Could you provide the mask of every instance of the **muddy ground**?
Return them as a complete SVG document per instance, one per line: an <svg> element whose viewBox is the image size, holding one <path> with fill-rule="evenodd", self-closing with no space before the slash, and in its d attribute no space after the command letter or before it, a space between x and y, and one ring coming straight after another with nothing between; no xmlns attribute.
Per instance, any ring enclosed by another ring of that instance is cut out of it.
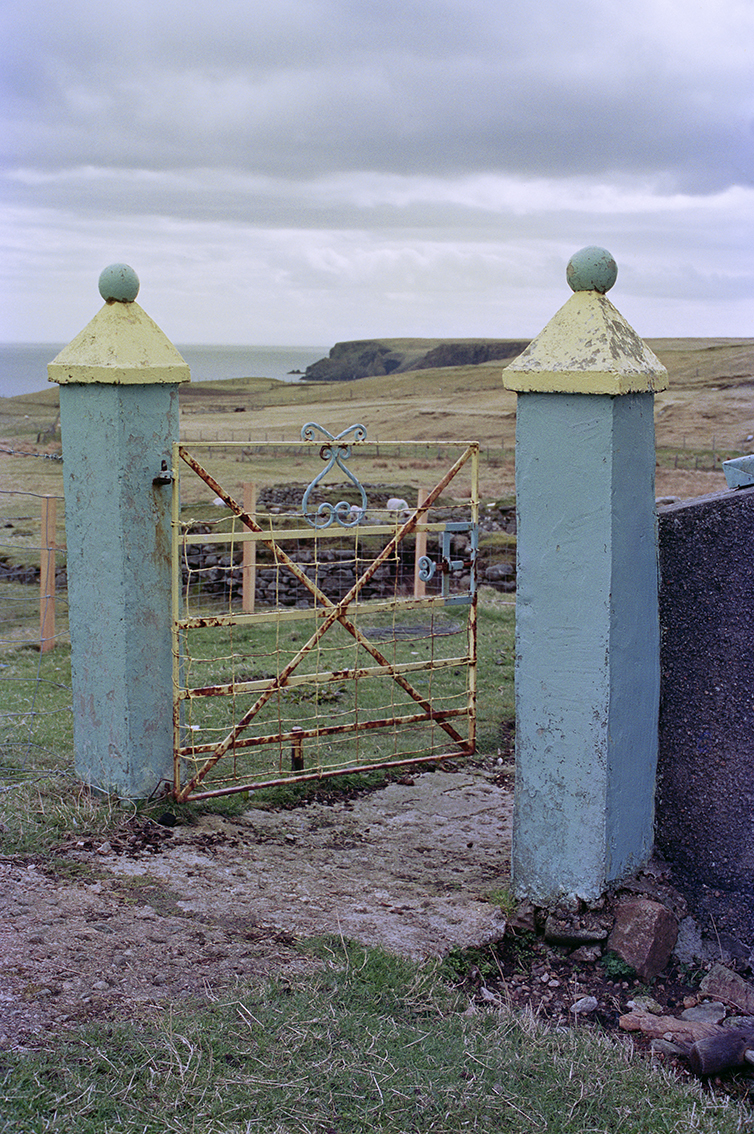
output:
<svg viewBox="0 0 754 1134"><path fill-rule="evenodd" d="M0 861L0 1047L35 1046L66 1027L93 1018L148 1013L161 1005L226 996L244 982L266 976L303 973L316 962L297 944L312 936L334 934L417 958L443 955L453 948L484 944L502 937L506 920L493 898L509 878L512 796L508 779L492 770L473 774L441 770L404 778L370 794L280 811L252 809L235 819L207 816L194 825L168 827L149 820L125 821L107 843L75 840L50 859Z"/></svg>

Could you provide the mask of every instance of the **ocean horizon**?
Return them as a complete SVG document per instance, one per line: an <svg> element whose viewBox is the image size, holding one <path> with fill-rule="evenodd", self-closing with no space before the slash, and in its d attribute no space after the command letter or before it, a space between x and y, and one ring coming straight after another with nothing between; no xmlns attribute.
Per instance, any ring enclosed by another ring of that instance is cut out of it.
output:
<svg viewBox="0 0 754 1134"><path fill-rule="evenodd" d="M285 346L188 344L176 346L190 368L192 380L200 382L242 377L266 377L288 382L297 382L307 366L328 355L330 346ZM48 389L47 366L63 348L65 344L49 343L0 343L0 396L11 397Z"/></svg>

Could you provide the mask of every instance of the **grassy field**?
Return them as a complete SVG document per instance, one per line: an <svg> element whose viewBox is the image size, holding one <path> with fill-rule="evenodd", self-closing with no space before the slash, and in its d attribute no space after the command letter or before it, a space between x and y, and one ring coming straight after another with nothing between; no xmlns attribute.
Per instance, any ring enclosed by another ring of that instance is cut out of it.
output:
<svg viewBox="0 0 754 1134"><path fill-rule="evenodd" d="M18 646L2 655L3 707L0 740L0 780L9 787L0 793L0 831L6 852L29 853L52 846L82 807L79 827L94 823L97 830L118 818L107 805L99 809L82 792L74 774L70 681L71 669L70 647L64 644L42 656L33 646ZM477 687L477 742L480 758L494 757L513 717L514 607L509 598L483 587L479 607ZM275 671L278 649L296 650L308 628L293 620L282 627L268 624L252 637L248 628L237 629L230 640L228 631L197 630L192 669L197 685L244 676ZM346 719L357 691L346 682L319 685L315 682L293 687L272 704L262 723L300 723ZM252 700L251 694L240 697L201 699L186 721L202 730L195 735L205 739L232 725L234 711L244 710ZM389 732L384 738L358 742L347 734L322 761L349 758L369 762L385 747L384 758L390 758L395 737ZM277 766L275 752L261 756L252 748L245 767L242 753L228 757L228 772L261 777ZM375 690L357 687L362 717L378 706L398 707L392 690L384 688L389 679L375 679ZM460 667L436 672L431 679L439 683L438 697L465 699L465 671ZM429 648L429 638L397 642L396 661ZM342 630L336 644L347 664L353 664L354 649ZM455 653L461 634L438 638L437 656L444 650ZM217 787L227 778L222 761L213 777ZM426 690L430 675L412 676L415 683ZM315 745L309 744L305 755L310 766L315 759ZM258 804L281 795L261 792ZM414 744L409 729L404 743ZM327 665L338 660L329 655Z"/></svg>
<svg viewBox="0 0 754 1134"><path fill-rule="evenodd" d="M126 1017L108 1017L41 1038L30 1050L0 1052L0 1134L360 1134L367 1129L393 1134L458 1134L470 1130L548 1131L552 1134L743 1134L754 1129L752 1109L715 1087L681 1079L635 1051L630 1041L584 1025L556 1031L501 1002L471 1009L468 988L459 981L458 960L418 964L338 939L299 942L299 951L319 964L317 972L246 982L207 1003L150 1005ZM43 657L27 647L15 651L7 689L20 691L24 677L45 683L52 698L50 711L36 717L34 701L10 705L28 728L28 745L4 760L0 815L3 854L66 875L65 845L89 835L105 839L125 821L120 807L84 792L72 774L72 743L65 694L71 652L65 648ZM512 713L513 611L500 596L485 592L480 623L480 707L485 750L497 742L501 718ZM179 807L182 822L209 810L231 815L251 803L235 796ZM291 790L267 789L255 798L263 806L285 806L307 797L307 784ZM86 865L70 861L83 885L88 879ZM373 788L384 773L372 773L360 786Z"/></svg>
<svg viewBox="0 0 754 1134"><path fill-rule="evenodd" d="M482 447L481 492L486 500L513 493L516 395L503 389L500 361L483 365L409 372L348 382L316 384L288 383L253 377L187 386L181 393L181 434L186 441L232 440L296 442L305 421L315 420L334 433L357 421L367 425L369 440L380 443L415 440L429 446L423 458L432 465L431 446L436 441L479 440ZM692 496L724 486L719 460L750 450L747 437L754 436L753 339L660 339L647 341L669 370L670 388L656 397L659 495L675 485L680 496ZM56 427L59 391L51 388L31 395L0 400L0 433L5 447L37 448L36 439L42 431ZM0 452L0 477L8 488L23 484L27 491L49 491L60 479L60 468L18 469L18 462ZM388 461L383 453L364 474L363 480L386 479L386 475L416 483L428 469L411 467L418 458L401 455ZM279 452L255 457L235 471L237 485L247 478L261 485L282 480ZM298 479L294 469L285 471L289 479Z"/></svg>

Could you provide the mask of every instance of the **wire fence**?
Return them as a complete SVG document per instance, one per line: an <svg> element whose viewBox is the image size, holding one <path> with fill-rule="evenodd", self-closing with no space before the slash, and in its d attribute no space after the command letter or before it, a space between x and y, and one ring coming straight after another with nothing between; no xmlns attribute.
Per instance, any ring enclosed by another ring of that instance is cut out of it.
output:
<svg viewBox="0 0 754 1134"><path fill-rule="evenodd" d="M52 455L31 454L5 449L2 487L0 491L0 775L4 788L48 768L58 770L72 758L72 705L64 503L60 462ZM38 491L18 486L32 484Z"/></svg>
<svg viewBox="0 0 754 1134"><path fill-rule="evenodd" d="M26 447L1 444L0 449L0 790L47 773L73 772L73 739L70 638L68 620L67 566L62 466L59 453L30 452ZM512 590L515 585L510 557L515 545L498 546L499 540L508 540L509 510L483 516L479 580L501 590ZM244 564L211 563L206 553L199 564L192 563L186 573L200 579L203 601L211 604L214 596L224 602L226 577L233 575L233 588L242 587ZM263 505L271 514L287 511L288 499L278 498L285 485L263 490ZM270 583L261 558L256 571L257 602L263 606L270 602ZM291 593L291 605L295 608L302 596ZM275 597L280 599L280 580L274 581ZM400 566L411 575L413 563ZM216 519L218 510L210 505L208 511ZM288 465L281 454L280 466ZM493 541L487 550L485 540Z"/></svg>

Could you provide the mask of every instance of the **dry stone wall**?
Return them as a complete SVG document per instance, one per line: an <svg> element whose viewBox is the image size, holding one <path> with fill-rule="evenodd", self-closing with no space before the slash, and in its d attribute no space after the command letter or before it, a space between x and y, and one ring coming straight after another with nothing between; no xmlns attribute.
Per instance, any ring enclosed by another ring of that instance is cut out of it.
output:
<svg viewBox="0 0 754 1134"><path fill-rule="evenodd" d="M380 536L360 539L358 560L354 559L352 537L344 536L342 547L336 541L320 541L315 558L312 541L283 540L279 546L332 599L343 598L381 549ZM238 593L242 585L241 550L234 551L233 559L208 540L207 544L194 544L187 548L184 582L200 587L203 591L227 598L230 590ZM255 602L263 606L306 606L312 603L311 592L291 571L274 563L268 549L258 544L255 583ZM409 535L402 543L397 555L377 569L360 593L364 599L386 597L413 589L415 549L415 538ZM258 495L257 510L275 515L299 515L306 484L282 484L264 488ZM486 561L480 565L479 581L502 591L515 590L515 565L509 554L496 562ZM414 507L417 495L389 485L365 485L370 507L366 519L378 522L387 519L387 501L399 491ZM486 508L479 524L483 532L515 532L515 507L507 506ZM327 499L359 503L359 494L351 484L328 486ZM459 558L468 558L470 543L468 536L459 532L452 542L452 556ZM449 506L432 508L432 521L459 519L458 511ZM470 570L464 570L453 576L451 590L466 591L470 584ZM427 584L427 594L439 593L440 580L438 576ZM310 508L314 511L325 496L314 491L310 499ZM212 525L195 524L192 532L211 534Z"/></svg>

